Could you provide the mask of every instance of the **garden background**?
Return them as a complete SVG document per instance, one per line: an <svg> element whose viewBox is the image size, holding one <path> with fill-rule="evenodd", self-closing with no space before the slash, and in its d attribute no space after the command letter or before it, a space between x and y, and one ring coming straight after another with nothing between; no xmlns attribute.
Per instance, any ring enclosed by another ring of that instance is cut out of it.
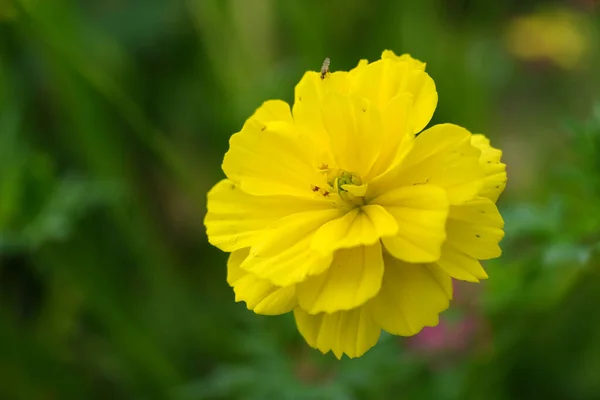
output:
<svg viewBox="0 0 600 400"><path fill-rule="evenodd" d="M523 399L600 399L600 63L600 5L598 1L450 0L278 0L0 0L0 400L145 399L341 400L364 399L518 400ZM481 284L457 285L453 307L442 315L442 323L410 339L386 336L362 358L340 361L309 348L296 331L292 316L258 317L236 302L225 280L225 255L207 243L203 223L207 190L223 176L220 166L229 138L265 99L293 100L293 87L306 70L319 70L324 57L331 57L331 70L349 70L363 57L375 61L386 48L424 60L437 85L440 100L432 123L452 122L489 136L494 146L502 149L508 168L508 187L498 203L507 224L502 257L486 264L490 278Z"/></svg>

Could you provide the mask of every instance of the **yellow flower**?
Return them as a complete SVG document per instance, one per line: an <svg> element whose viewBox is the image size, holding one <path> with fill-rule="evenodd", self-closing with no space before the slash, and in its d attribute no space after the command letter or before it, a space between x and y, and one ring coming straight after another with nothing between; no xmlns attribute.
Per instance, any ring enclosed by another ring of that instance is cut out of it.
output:
<svg viewBox="0 0 600 400"><path fill-rule="evenodd" d="M506 37L508 51L518 58L527 61L538 61L548 60L565 69L575 69L590 50L590 39L586 20L582 15L566 10L551 10L516 18L509 25Z"/></svg>
<svg viewBox="0 0 600 400"><path fill-rule="evenodd" d="M410 336L438 323L438 314L447 308L452 295L451 278L474 281L487 277L478 260L499 257L504 223L494 203L507 182L504 164L500 163L501 151L491 148L486 138L451 124L436 125L424 131L438 103L434 81L424 72L425 64L406 55L399 56L387 50L377 62L362 61L352 71L327 73L323 80L318 72L307 72L296 87L293 109L281 100L266 101L232 138L222 166L227 177L208 193L208 211L205 222L210 243L231 254L228 263L228 282L234 289L236 301L242 301L257 314L276 315L293 311L299 331L311 347L340 356L358 357L375 345L382 329L394 335Z"/></svg>

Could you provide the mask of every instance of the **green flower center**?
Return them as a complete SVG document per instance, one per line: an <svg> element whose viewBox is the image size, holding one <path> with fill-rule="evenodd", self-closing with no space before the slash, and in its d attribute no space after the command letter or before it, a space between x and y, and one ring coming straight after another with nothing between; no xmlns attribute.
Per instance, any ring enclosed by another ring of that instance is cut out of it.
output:
<svg viewBox="0 0 600 400"><path fill-rule="evenodd" d="M338 169L331 169L324 165L319 168L325 175L326 179L326 183L325 187L313 185L313 191L327 198L331 198L333 202L342 207L354 208L365 204L364 196L368 185L364 185L361 177L350 172Z"/></svg>
<svg viewBox="0 0 600 400"><path fill-rule="evenodd" d="M333 182L330 183L330 185L337 189L338 193L343 192L348 192L347 188L348 187L344 188L345 185L351 185L358 186L362 185L362 179L359 177L349 172L343 171L339 176L335 177Z"/></svg>

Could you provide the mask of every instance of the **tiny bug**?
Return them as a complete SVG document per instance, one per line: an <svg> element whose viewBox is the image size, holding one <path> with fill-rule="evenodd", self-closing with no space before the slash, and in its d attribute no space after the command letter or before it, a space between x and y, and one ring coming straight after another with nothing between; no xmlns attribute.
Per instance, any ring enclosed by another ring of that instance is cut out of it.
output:
<svg viewBox="0 0 600 400"><path fill-rule="evenodd" d="M324 61L321 68L321 76L320 74L321 79L324 79L329 71L330 62L330 58L328 56Z"/></svg>

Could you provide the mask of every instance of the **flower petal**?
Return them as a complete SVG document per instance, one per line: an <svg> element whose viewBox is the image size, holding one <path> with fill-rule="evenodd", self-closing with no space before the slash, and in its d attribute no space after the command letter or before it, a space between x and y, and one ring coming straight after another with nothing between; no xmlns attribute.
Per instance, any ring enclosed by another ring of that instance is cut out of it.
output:
<svg viewBox="0 0 600 400"><path fill-rule="evenodd" d="M378 205L367 205L362 207L353 209L342 217L331 221L325 224L317 231L312 240L311 247L323 254L330 254L339 249L348 248L364 245L372 245L379 241L380 237L396 235L398 229L398 225L394 217L387 212L384 208Z"/></svg>
<svg viewBox="0 0 600 400"><path fill-rule="evenodd" d="M447 224L447 240L442 247L442 253L440 259L435 263L453 278L468 281L476 282L489 277L478 260L499 257L502 251L498 245L504 234L502 229L504 224L501 216L492 200L480 197L458 206L451 206Z"/></svg>
<svg viewBox="0 0 600 400"><path fill-rule="evenodd" d="M366 308L368 308L374 319L384 330L394 335L409 336L416 335L424 326L435 326L439 323L438 314L449 307L449 300L452 295L452 287L450 277L434 265L414 264L405 263L390 256L385 256L385 273L381 290L378 295L367 304Z"/></svg>
<svg viewBox="0 0 600 400"><path fill-rule="evenodd" d="M492 200L485 198L477 198L461 205L451 207L448 219L447 227L448 243L452 245L458 250L472 257L483 260L499 257L501 254L501 250L498 244L504 236L504 222L496 206Z"/></svg>
<svg viewBox="0 0 600 400"><path fill-rule="evenodd" d="M348 94L348 72L341 71L330 73L325 79L321 79L320 74L316 72L310 71L305 74L295 88L295 99L293 107L293 118L297 124L306 127L313 141L318 148L329 149L329 139L324 129L322 106L324 96L330 92L340 94Z"/></svg>
<svg viewBox="0 0 600 400"><path fill-rule="evenodd" d="M322 274L312 277L297 285L298 300L301 308L312 314L323 312L331 313L336 311L352 309L363 304L378 293L383 275L383 262L381 245L377 243L371 246L364 246L341 250L336 253L329 269Z"/></svg>
<svg viewBox="0 0 600 400"><path fill-rule="evenodd" d="M441 124L428 129L420 134L414 141L414 146L399 166L378 178L369 184L373 193L383 193L391 187L424 183L430 183L444 188L447 192L450 204L460 204L475 197L482 187L484 172L479 162L480 151L470 144L471 135L466 129L450 124Z"/></svg>
<svg viewBox="0 0 600 400"><path fill-rule="evenodd" d="M310 71L305 74L295 88L295 99L292 112L295 122L320 131L324 130L323 126L321 106L322 98L324 94L324 89L317 72Z"/></svg>
<svg viewBox="0 0 600 400"><path fill-rule="evenodd" d="M371 204L377 204L382 206L396 219L398 226L398 232L396 236L381 238L385 248L395 257L408 262L429 262L437 260L440 255L440 249L446 237L445 230L446 219L448 214L448 201L444 190L432 185L417 185L413 186L405 186L391 191L371 201Z"/></svg>
<svg viewBox="0 0 600 400"><path fill-rule="evenodd" d="M291 311L296 307L297 303L294 286L283 287L279 287L272 284L267 280L259 278L252 274L240 268L241 263L249 255L249 249L238 250L230 254L227 265L227 281L234 288L236 302L242 301L246 303L248 309L253 311L258 314L267 315L280 315Z"/></svg>
<svg viewBox="0 0 600 400"><path fill-rule="evenodd" d="M358 97L329 92L325 97L322 105L323 119L329 138L331 152L339 168L361 176L367 175L381 151L383 132L382 120L376 105L365 99Z"/></svg>
<svg viewBox="0 0 600 400"><path fill-rule="evenodd" d="M244 248L239 250L233 251L229 256L227 262L227 283L233 288L234 283L248 274L248 273L240 268L241 263L245 260L249 253L249 248Z"/></svg>
<svg viewBox="0 0 600 400"><path fill-rule="evenodd" d="M363 184L358 186L350 184L340 186L343 187L341 188L347 191L351 194L357 197L363 197L366 195L368 188L368 184Z"/></svg>
<svg viewBox="0 0 600 400"><path fill-rule="evenodd" d="M280 121L289 123L293 123L293 120L289 105L285 102L281 100L270 100L263 103L255 112L247 122L254 125L252 128L261 130L268 122Z"/></svg>
<svg viewBox="0 0 600 400"><path fill-rule="evenodd" d="M381 112L383 127L383 132L382 147L378 158L366 178L368 180L380 175L400 162L412 148L414 141L414 136L412 126L413 95L404 92L391 99Z"/></svg>
<svg viewBox="0 0 600 400"><path fill-rule="evenodd" d="M239 186L226 179L219 182L209 191L207 205L208 210L204 221L207 231L207 235L210 243L224 251L229 252L253 245L266 227L275 221L291 214L328 207L327 203L323 201L285 196L256 196L250 195L241 190Z"/></svg>
<svg viewBox="0 0 600 400"><path fill-rule="evenodd" d="M362 97L370 99L377 107L381 108L385 107L390 100L401 92L406 86L411 71L409 63L388 59L381 59L362 66L356 67L354 74L353 91Z"/></svg>
<svg viewBox="0 0 600 400"><path fill-rule="evenodd" d="M484 169L485 176L482 189L479 193L480 196L489 198L496 203L500 195L504 191L507 182L506 165L501 162L502 151L494 148L490 145L490 141L483 135L479 134L473 134L470 142L481 151L480 162Z"/></svg>
<svg viewBox="0 0 600 400"><path fill-rule="evenodd" d="M425 71L426 64L418 60L413 58L408 54L403 54L399 56L394 53L393 51L389 50L383 50L381 57L383 59L391 59L397 61L406 62L410 62L411 69L420 70Z"/></svg>
<svg viewBox="0 0 600 400"><path fill-rule="evenodd" d="M472 282L478 282L482 279L486 279L489 277L478 260L456 249L453 245L446 242L442 247L441 258L434 263L438 266L454 279L462 280Z"/></svg>
<svg viewBox="0 0 600 400"><path fill-rule="evenodd" d="M433 80L425 71L416 70L411 71L411 77L408 82L405 90L414 95L414 123L413 128L415 133L421 132L428 124L430 122L436 108L437 107L438 97L435 84Z"/></svg>
<svg viewBox="0 0 600 400"><path fill-rule="evenodd" d="M410 93L414 100L414 107L412 113L414 117L413 133L420 132L430 121L437 105L438 97L434 81L421 67L415 60L409 57L394 59L387 57L364 66L357 67L354 75L353 90L361 96L370 99L378 108L384 108L391 99L404 92Z"/></svg>
<svg viewBox="0 0 600 400"><path fill-rule="evenodd" d="M315 315L311 315L299 308L294 309L295 320L299 331L309 345L325 353L332 351L339 360L344 353L351 358L359 357L376 344L380 336L381 329L373 321L363 306L356 309L329 314L323 313Z"/></svg>
<svg viewBox="0 0 600 400"><path fill-rule="evenodd" d="M260 129L248 128L233 135L230 140L230 147L224 158L222 168L229 179L239 184L242 190L252 195L290 195L304 197L315 197L310 186L322 179L316 168L318 160L312 150L313 145L309 137L301 130L286 122L277 121L269 122Z"/></svg>
<svg viewBox="0 0 600 400"><path fill-rule="evenodd" d="M333 255L323 255L309 248L315 231L325 223L342 215L339 209L330 209L294 214L279 220L269 227L251 248L248 258L242 263L241 268L262 278L270 281L277 286L288 286L302 281L308 276L323 273L331 263Z"/></svg>

